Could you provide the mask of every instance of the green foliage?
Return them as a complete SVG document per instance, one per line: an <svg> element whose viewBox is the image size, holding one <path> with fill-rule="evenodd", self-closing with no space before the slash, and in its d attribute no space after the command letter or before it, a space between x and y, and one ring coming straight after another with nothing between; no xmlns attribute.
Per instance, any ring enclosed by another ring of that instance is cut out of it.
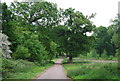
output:
<svg viewBox="0 0 120 81"><path fill-rule="evenodd" d="M14 57L17 59L28 59L30 56L28 48L25 47L21 45L20 44L17 48L15 54L14 52Z"/></svg>
<svg viewBox="0 0 120 81"><path fill-rule="evenodd" d="M16 60L10 59L12 60L4 59L3 60L2 71L3 79L32 79L38 74L41 72L42 72L47 68L51 66L53 64L47 64L44 66L37 66L35 63L26 61L24 60Z"/></svg>
<svg viewBox="0 0 120 81"><path fill-rule="evenodd" d="M116 15L118 16L114 19L112 25L108 28L111 28L112 33L113 33L111 41L115 46L116 50L116 56L118 56L119 58L118 52L119 54L120 45L119 47L120 43L119 38L120 34L119 36L120 25L119 27L120 19L120 15Z"/></svg>
<svg viewBox="0 0 120 81"><path fill-rule="evenodd" d="M81 12L77 11L75 13L74 9L70 8L68 9L66 9L64 13L65 17L67 20L65 21L65 25L68 29L65 35L66 37L67 35L66 40L65 44L66 43L64 46L68 50L67 54L68 53L70 57L72 57L76 56L81 53L89 50L89 46L91 43L92 37L88 37L86 34L86 32L91 32L93 30L94 26L94 24L93 26L89 19L84 16ZM87 26L86 24L87 22Z"/></svg>
<svg viewBox="0 0 120 81"><path fill-rule="evenodd" d="M84 52L89 50L89 46L91 43L92 37L88 37L86 34L87 32L91 32L93 30L94 26L89 19L90 18L85 17L82 13L74 10L75 9L70 8L65 10L65 11L61 9L61 10L57 8L57 5L49 2L43 2L37 3L33 2L29 3L25 3L13 2L9 8L8 9L7 5L2 4L6 7L4 8L3 6L3 11L5 12L9 11L10 13L8 14L4 13L5 14L3 15L11 16L11 23L8 18L7 20L5 16L3 16L3 20L9 21L10 22L6 22L3 24L7 24L10 23L10 28L12 32L9 32L10 42L11 40L12 44L11 48L13 52L16 56L14 57L19 58L25 57L23 59L27 58L31 61L39 61L39 62L44 64L45 61L49 60L51 61L53 56L57 55L58 52L56 51L59 51L60 54L65 53L71 57L73 57L77 56L84 51ZM25 56L18 56L21 50L18 49L18 48L21 44L24 48L25 46L25 51L24 55L27 55ZM61 18L59 17L62 17L68 20L65 20L64 25L60 25ZM58 47L63 49L58 50L58 48ZM7 30L5 29L5 31L9 31Z"/></svg>
<svg viewBox="0 0 120 81"><path fill-rule="evenodd" d="M119 53L119 49L116 49L116 57L120 56L117 54Z"/></svg>
<svg viewBox="0 0 120 81"><path fill-rule="evenodd" d="M104 49L104 51L101 55L101 57L99 57L99 54L95 51L97 50L92 51L92 49L90 53L87 53L87 56L84 56L84 55L79 58L84 59L95 59L108 60L118 60L118 57L116 55L115 57L112 55L108 56L106 51Z"/></svg>
<svg viewBox="0 0 120 81"><path fill-rule="evenodd" d="M118 27L117 23L119 23L118 18L114 20L112 25L107 28L102 26L99 27L95 29L95 27L90 20L92 18L96 15L94 14L93 14L89 17L86 16L82 13L71 8L65 9L65 10L57 8L56 4L44 1L45 2L38 2L22 3L16 2L12 3L10 7L7 6L6 3L2 3L2 12L3 32L9 37L9 41L13 44L9 47L12 51L14 53L10 55L16 59L23 59L28 60L34 62L38 65L44 65L48 63L56 56L60 55L65 54L69 57L69 60L72 60L72 58L80 55L81 54L87 54L87 58L96 58L100 57L104 59L114 59L116 58L112 56L119 56L118 54L119 50L118 31L117 32ZM21 60L14 61L12 60L3 59L5 63L3 66L3 76L6 77L11 77L10 72L15 73L16 71L16 75L13 77L17 76L17 72L26 72L25 69L29 70L33 68L35 68L30 66L32 66L33 65ZM84 71L77 69L75 69L76 74L74 74L73 70L72 70L70 75L79 75L79 71L84 74ZM87 32L92 32L94 29L94 33L93 36L87 36ZM107 74L107 71L103 70L101 74L105 71ZM65 24L61 25L61 23L62 22ZM95 70L96 71L100 69ZM91 53L86 53L89 52ZM80 62L83 63L85 62Z"/></svg>
<svg viewBox="0 0 120 81"><path fill-rule="evenodd" d="M87 57L87 53L86 55L84 54L83 56L81 53L79 57L82 59L86 59Z"/></svg>
<svg viewBox="0 0 120 81"><path fill-rule="evenodd" d="M108 29L108 28L101 26L97 28L96 29L94 32L93 36L95 36L95 42L93 46L93 47L97 52L99 55L100 58L101 56L105 49L105 51L106 51L108 56L112 55L115 56L115 49L116 51L115 44L114 46L111 42L112 34L112 32L110 33L111 30ZM109 30L109 32L107 31ZM111 50L110 51L110 49L111 49Z"/></svg>
<svg viewBox="0 0 120 81"><path fill-rule="evenodd" d="M111 56L115 56L113 57L117 56L117 51L119 43L118 38L119 34L118 33L119 24L118 26L119 18L119 16L117 16L112 22L112 23L108 28L101 26L97 28L96 29L94 32L93 36L95 36L95 40L94 49L96 49L98 54L99 54L100 58L101 56L104 51L105 50L108 57Z"/></svg>
<svg viewBox="0 0 120 81"><path fill-rule="evenodd" d="M73 76L77 76L82 74L81 68L80 70L79 68L77 69L74 68L73 70L68 70L68 77Z"/></svg>
<svg viewBox="0 0 120 81"><path fill-rule="evenodd" d="M69 65L64 65L64 66L67 71L68 78L69 77L75 79L118 79L118 69L117 64L109 63L110 64L106 64L96 63L98 64L84 65L71 65L73 66Z"/></svg>
<svg viewBox="0 0 120 81"><path fill-rule="evenodd" d="M58 12L57 5L49 2L36 2L38 3L34 2L28 3L22 3L16 2L11 4L11 8L12 12L16 13L16 17L17 17L16 19L18 22L20 18L21 20L21 22L19 23L26 24L32 24L33 22L41 26L51 27L57 24L58 24L59 19L59 15L57 14ZM41 21L38 20L41 19Z"/></svg>
<svg viewBox="0 0 120 81"><path fill-rule="evenodd" d="M113 56L109 56L108 60L109 58L109 60L113 60L114 57Z"/></svg>
<svg viewBox="0 0 120 81"><path fill-rule="evenodd" d="M62 62L62 64L66 64L68 61L68 59L66 57Z"/></svg>
<svg viewBox="0 0 120 81"><path fill-rule="evenodd" d="M89 46L91 45L93 38L94 37L90 36L89 37L85 34L88 32L91 32L95 26L91 23L91 21L80 12L78 11L73 10L75 9L69 8L70 9L66 9L64 12L63 10L63 16L65 20L64 23L64 25L60 25L52 30L55 32L54 36L55 42L57 42L59 44L62 51L63 52L65 52L68 56L69 57L72 59L72 58L77 56L81 53L89 51Z"/></svg>
<svg viewBox="0 0 120 81"><path fill-rule="evenodd" d="M29 60L30 58L30 61L39 61L37 62L42 63L43 61L43 64L47 61L48 55L49 57L48 53L45 48L41 42L41 41L38 40L38 35L37 34L33 34L30 36L28 35L30 34L26 35L28 34L25 35L30 37L27 37L29 38L25 37L27 38L27 41L24 42L25 46L29 49L30 56ZM33 47L34 47L34 48L33 49Z"/></svg>
<svg viewBox="0 0 120 81"><path fill-rule="evenodd" d="M112 37L112 41L117 47L118 45L118 34L114 33L114 35Z"/></svg>
<svg viewBox="0 0 120 81"><path fill-rule="evenodd" d="M10 21L11 22L13 18L12 17L12 12L9 10L7 5L5 4L7 3L2 3L2 27L3 33L4 33L8 36L12 35L11 34L10 31L12 31L12 26L10 25Z"/></svg>
<svg viewBox="0 0 120 81"><path fill-rule="evenodd" d="M49 59L52 60L52 57L56 55L57 51L56 52L57 45L56 43L51 40L50 41L49 33L47 33L51 31L52 30L48 27L52 27L59 23L58 21L59 21L57 5L56 5L52 3L48 2L34 3L36 2L30 3L24 3L14 2L16 3L12 3L10 7L6 7L8 6L4 3L3 4L3 21L7 21L3 23L4 28L8 28L7 29L3 29L3 32L7 33L9 36L9 40L10 40L12 44L11 49L13 52L12 57L14 57L17 59L27 59L30 61L37 61L38 63L45 64ZM7 18L7 16L11 17L11 18ZM5 13L8 11L10 13ZM41 20L41 21L38 20L42 19ZM35 25L33 24L34 22L35 24ZM46 21L47 18L47 23ZM11 21L9 20L11 19ZM8 24L10 25L7 25Z"/></svg>
<svg viewBox="0 0 120 81"><path fill-rule="evenodd" d="M87 58L91 59L98 58L99 57L95 49L92 49L90 53L87 53Z"/></svg>
<svg viewBox="0 0 120 81"><path fill-rule="evenodd" d="M23 62L23 60L19 60L15 61L13 60L3 59L3 63L4 62L2 66L3 66L2 69L3 78L7 77L5 78L9 77L10 73L15 73L17 71L22 71L23 72L31 66L34 64L26 61Z"/></svg>
<svg viewBox="0 0 120 81"><path fill-rule="evenodd" d="M103 54L100 56L103 58L107 58L107 52L104 50Z"/></svg>
<svg viewBox="0 0 120 81"><path fill-rule="evenodd" d="M54 42L52 41L50 45L51 49L51 53L52 52L50 55L52 56L50 56L52 60L53 56L56 56L57 52L57 49L58 45Z"/></svg>

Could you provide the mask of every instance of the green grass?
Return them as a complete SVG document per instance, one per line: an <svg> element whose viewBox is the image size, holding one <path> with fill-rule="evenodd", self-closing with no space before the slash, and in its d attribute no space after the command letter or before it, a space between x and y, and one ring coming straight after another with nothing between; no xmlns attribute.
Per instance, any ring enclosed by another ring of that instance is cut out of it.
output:
<svg viewBox="0 0 120 81"><path fill-rule="evenodd" d="M13 79L31 79L35 78L35 76L39 74L49 67L50 65L51 64L48 65L39 67L37 66L33 66L29 69L28 70L26 69L28 71L24 72L19 72L11 74L10 77L11 79L15 78Z"/></svg>
<svg viewBox="0 0 120 81"><path fill-rule="evenodd" d="M65 69L67 72L67 76L73 79L118 79L118 70L117 63L92 63L89 65L83 65L85 64L79 65L64 65Z"/></svg>
<svg viewBox="0 0 120 81"><path fill-rule="evenodd" d="M73 61L73 63L71 64L67 64L67 60L69 59L64 59L62 63L63 63L64 67L67 72L67 76L73 79L118 79L118 64L116 63L98 63L87 61L83 59L78 58L74 58Z"/></svg>
<svg viewBox="0 0 120 81"><path fill-rule="evenodd" d="M4 61L2 70L3 72L3 79L33 79L34 77L42 72L47 68L53 65L54 64L47 64L44 66L39 66L32 62L30 62L23 60L14 60L10 59L12 60L5 59L4 58L3 63Z"/></svg>

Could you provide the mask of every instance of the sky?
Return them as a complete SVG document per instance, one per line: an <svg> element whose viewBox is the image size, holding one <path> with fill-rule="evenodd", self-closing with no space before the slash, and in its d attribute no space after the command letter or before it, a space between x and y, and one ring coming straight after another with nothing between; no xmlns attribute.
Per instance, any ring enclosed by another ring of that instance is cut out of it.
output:
<svg viewBox="0 0 120 81"><path fill-rule="evenodd" d="M89 17L92 13L96 13L96 15L94 19L91 19L92 22L93 20L93 25L94 23L97 27L102 26L108 27L111 23L111 20L115 18L117 16L118 10L118 3L120 0L45 0L47 1L55 3L59 6L58 7L65 9L70 8L70 7L74 8L78 11L82 12L84 15L88 15ZM9 5L13 0L1 0L1 2L5 2ZM22 0L17 0L20 1Z"/></svg>

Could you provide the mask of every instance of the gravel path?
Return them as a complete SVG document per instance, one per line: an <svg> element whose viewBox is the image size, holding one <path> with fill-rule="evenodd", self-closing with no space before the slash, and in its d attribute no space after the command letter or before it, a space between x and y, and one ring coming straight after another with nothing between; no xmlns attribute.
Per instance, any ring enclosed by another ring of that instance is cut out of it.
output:
<svg viewBox="0 0 120 81"><path fill-rule="evenodd" d="M94 60L90 59L92 60L86 59L83 60L86 61L90 61L96 63L96 62L105 63L118 63L118 61L110 60Z"/></svg>
<svg viewBox="0 0 120 81"><path fill-rule="evenodd" d="M61 61L64 59L60 58L55 62L56 64L55 65L51 67L38 77L37 79L68 79L65 73L63 66L61 65Z"/></svg>

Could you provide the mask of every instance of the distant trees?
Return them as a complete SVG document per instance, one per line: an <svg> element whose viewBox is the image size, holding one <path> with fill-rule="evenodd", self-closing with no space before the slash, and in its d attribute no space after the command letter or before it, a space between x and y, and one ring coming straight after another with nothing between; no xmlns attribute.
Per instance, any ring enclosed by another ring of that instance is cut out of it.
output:
<svg viewBox="0 0 120 81"><path fill-rule="evenodd" d="M120 28L120 16L119 15L113 20L113 24L109 27L109 32L112 33L112 37L111 42L115 45L116 51L116 56L118 56L120 47L119 44L120 46L120 39L119 41L120 32L119 34Z"/></svg>
<svg viewBox="0 0 120 81"><path fill-rule="evenodd" d="M94 33L96 40L95 41L95 45L94 46L97 51L98 55L99 53L100 58L101 56L105 49L105 51L106 51L108 55L112 55L115 56L114 52L115 54L115 48L116 50L115 46L111 43L111 40L112 36L108 34L108 29L105 27L101 26L97 28L96 29ZM110 49L111 49L111 50L110 51Z"/></svg>
<svg viewBox="0 0 120 81"><path fill-rule="evenodd" d="M98 27L94 30L94 34L93 35L95 38L95 42L93 48L97 50L97 52L99 55L100 58L102 54L106 51L107 56L114 56L114 57L118 55L118 47L119 43L118 38L119 34L118 36L119 26L119 24L118 26L119 20L117 16L116 18L113 22L109 27L104 27L102 26Z"/></svg>

